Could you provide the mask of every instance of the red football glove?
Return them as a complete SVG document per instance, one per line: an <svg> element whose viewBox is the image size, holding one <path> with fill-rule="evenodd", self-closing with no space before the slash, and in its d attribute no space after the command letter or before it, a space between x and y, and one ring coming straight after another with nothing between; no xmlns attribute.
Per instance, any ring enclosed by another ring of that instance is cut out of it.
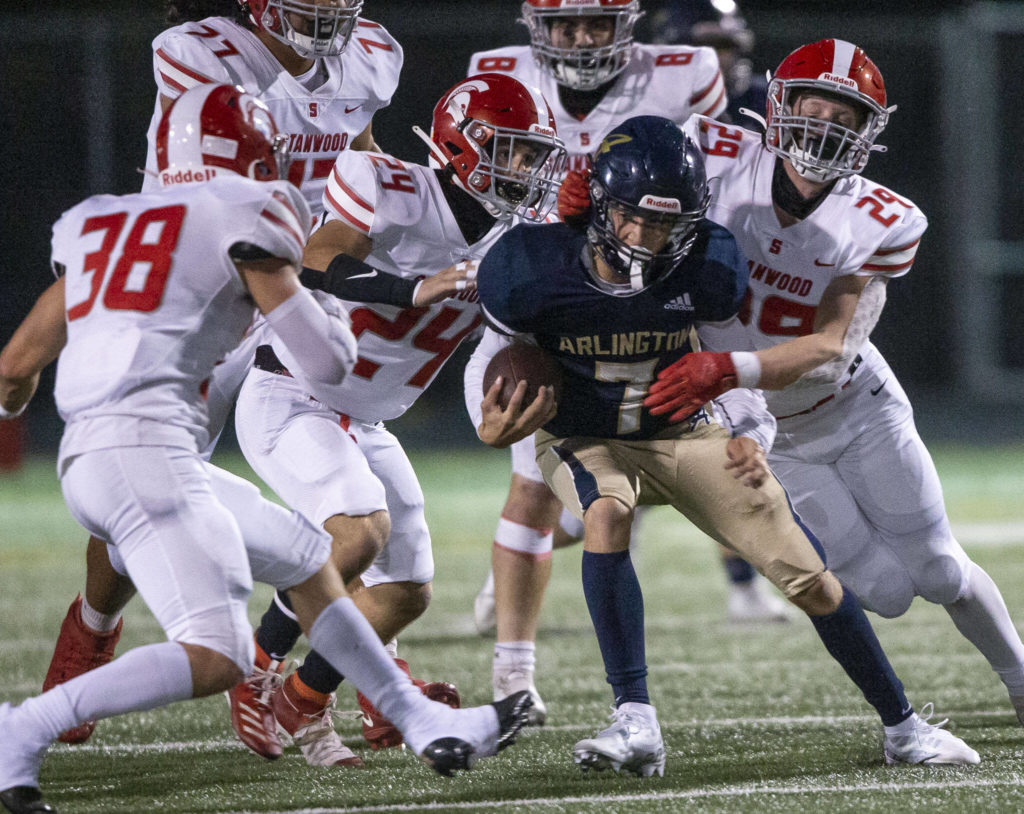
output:
<svg viewBox="0 0 1024 814"><path fill-rule="evenodd" d="M587 169L581 172L575 170L568 172L560 187L557 198L557 207L559 216L561 220L574 226L589 218L591 203L589 185L591 171Z"/></svg>
<svg viewBox="0 0 1024 814"><path fill-rule="evenodd" d="M662 415L674 410L669 419L670 423L680 422L690 416L710 400L737 386L737 372L729 353L693 352L686 355L660 372L656 381L649 387L649 394L643 402L652 415Z"/></svg>

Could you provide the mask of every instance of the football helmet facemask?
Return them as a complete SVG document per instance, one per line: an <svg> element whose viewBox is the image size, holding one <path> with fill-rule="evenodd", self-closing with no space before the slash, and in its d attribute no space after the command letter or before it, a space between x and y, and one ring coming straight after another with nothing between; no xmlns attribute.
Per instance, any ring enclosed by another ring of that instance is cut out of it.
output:
<svg viewBox="0 0 1024 814"><path fill-rule="evenodd" d="M240 5L249 12L250 19L259 28L290 47L302 57L313 59L341 54L347 45L356 24L363 5L363 0L266 0L239 0Z"/></svg>
<svg viewBox="0 0 1024 814"><path fill-rule="evenodd" d="M224 84L203 84L190 89L177 98L164 113L156 132L156 155L159 181L164 187L179 183L203 181L225 173L238 175L260 181L270 181L287 178L289 159L287 136L279 133L269 110L264 103L239 88Z"/></svg>
<svg viewBox="0 0 1024 814"><path fill-rule="evenodd" d="M443 168L450 168L457 184L480 201L495 216L516 215L532 223L543 220L553 205L566 158L566 148L557 136L554 117L540 92L505 74L486 73L469 77L455 85L440 99L433 112L431 133L428 138L418 127L413 129L430 146L432 162Z"/></svg>
<svg viewBox="0 0 1024 814"><path fill-rule="evenodd" d="M521 20L529 29L533 56L542 69L550 73L557 83L578 90L593 90L611 80L625 69L631 56L634 25L641 15L638 0L524 0ZM594 47L557 47L552 43L551 28L556 21L565 20L579 22L581 17L591 18L600 17L607 18L612 26L612 36L608 44Z"/></svg>
<svg viewBox="0 0 1024 814"><path fill-rule="evenodd" d="M885 151L886 147L874 144L896 106L886 107L886 91L880 71L859 47L842 40L826 39L798 48L783 60L769 82L765 142L769 150L788 160L802 177L820 183L862 172L872 151ZM793 113L794 107L801 94L812 93L852 104L861 114L862 122L855 128L846 127L836 122Z"/></svg>
<svg viewBox="0 0 1024 814"><path fill-rule="evenodd" d="M622 281L611 282L592 272L594 283L603 291L620 296L635 295L664 278L679 266L693 246L710 201L703 158L698 147L670 120L655 116L640 116L626 120L605 137L595 156L590 188L592 204L588 238L595 252ZM631 244L621 236L630 223L662 244L657 250Z"/></svg>

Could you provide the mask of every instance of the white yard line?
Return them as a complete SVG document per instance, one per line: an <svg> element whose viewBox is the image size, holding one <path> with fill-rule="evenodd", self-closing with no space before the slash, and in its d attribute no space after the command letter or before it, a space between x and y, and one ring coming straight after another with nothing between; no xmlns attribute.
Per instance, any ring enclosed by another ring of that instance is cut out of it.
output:
<svg viewBox="0 0 1024 814"><path fill-rule="evenodd" d="M962 545L993 546L1024 542L1024 519L999 522L988 522L954 523L952 527L954 535Z"/></svg>
<svg viewBox="0 0 1024 814"><path fill-rule="evenodd" d="M1016 775L1005 779L993 780L984 779L942 780L928 782L841 784L836 785L810 784L806 786L773 786L748 784L715 788L660 792L544 798L530 798L458 802L450 801L419 804L412 803L344 808L312 808L291 811L291 814L351 814L371 812L447 811L486 808L501 809L520 807L533 810L546 807L560 808L568 804L586 804L602 807L612 803L656 802L660 801L740 797L750 800L756 795L845 794L880 791L947 790L953 788L966 788L1019 787L1024 776ZM254 814L251 812L235 812L235 814Z"/></svg>

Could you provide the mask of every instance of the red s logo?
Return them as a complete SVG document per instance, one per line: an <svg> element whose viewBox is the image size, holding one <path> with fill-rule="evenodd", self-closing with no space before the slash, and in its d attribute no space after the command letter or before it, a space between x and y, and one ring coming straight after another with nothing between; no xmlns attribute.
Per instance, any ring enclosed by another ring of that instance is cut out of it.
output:
<svg viewBox="0 0 1024 814"><path fill-rule="evenodd" d="M314 101L309 103L309 117L314 118L318 117L318 102Z"/></svg>

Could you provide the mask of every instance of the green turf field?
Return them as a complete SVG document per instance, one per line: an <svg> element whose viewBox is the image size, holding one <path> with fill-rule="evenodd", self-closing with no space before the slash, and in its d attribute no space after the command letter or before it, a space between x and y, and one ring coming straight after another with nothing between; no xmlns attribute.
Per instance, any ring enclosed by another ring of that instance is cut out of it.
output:
<svg viewBox="0 0 1024 814"><path fill-rule="evenodd" d="M48 798L61 812L343 812L394 811L645 812L943 811L1024 812L1024 739L999 681L939 608L919 602L899 621L872 620L916 707L933 701L938 715L982 754L982 765L970 769L888 768L882 765L880 725L836 664L827 657L808 623L742 628L724 623L724 580L711 545L668 509L651 512L641 532L637 565L646 596L649 680L668 749L666 777L641 780L608 773L581 775L571 762L571 745L604 725L611 701L579 585L579 550L558 551L538 648L538 688L549 706L548 727L525 732L516 746L462 776L445 780L399 750L376 754L364 748L356 717L339 720L339 732L368 763L367 770L310 769L293 749L274 764L256 757L234 740L222 696L101 723L88 745L52 748L40 778ZM491 647L472 630L471 603L489 564L489 542L507 485L507 455L482 449L471 453L413 455L427 496L437 569L434 604L401 639L400 650L418 677L455 681L469 704L489 701ZM65 608L83 583L85 538L65 510L50 461L45 459L0 482L0 700L17 700L38 691ZM997 580L1016 619L1024 620L1024 448L935 448L957 534L971 555ZM129 606L121 649L159 639L161 633L140 601ZM270 594L259 587L250 608L255 622ZM339 709L355 709L354 692L342 686ZM219 461L246 474L236 458Z"/></svg>

